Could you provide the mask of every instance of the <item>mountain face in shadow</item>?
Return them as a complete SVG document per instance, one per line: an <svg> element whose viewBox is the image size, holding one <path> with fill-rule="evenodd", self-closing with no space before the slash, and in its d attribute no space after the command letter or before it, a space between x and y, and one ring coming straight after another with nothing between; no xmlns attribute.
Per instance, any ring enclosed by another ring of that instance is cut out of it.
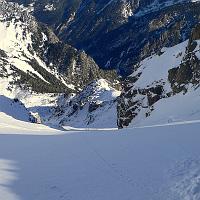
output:
<svg viewBox="0 0 200 200"><path fill-rule="evenodd" d="M25 107L23 103L22 103L17 99L11 99L5 96L1 95L0 96L0 112L4 113L9 116L10 116L15 119L26 122L30 122L34 119L29 112Z"/></svg>

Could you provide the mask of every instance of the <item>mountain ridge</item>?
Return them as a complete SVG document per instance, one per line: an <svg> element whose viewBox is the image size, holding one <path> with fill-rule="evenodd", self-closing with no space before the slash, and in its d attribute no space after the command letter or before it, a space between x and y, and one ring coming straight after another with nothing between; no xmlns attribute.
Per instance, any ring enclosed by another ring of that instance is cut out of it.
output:
<svg viewBox="0 0 200 200"><path fill-rule="evenodd" d="M58 26L50 25L49 27L44 22L37 22L32 15L37 12L39 8L44 11L40 14L57 13L59 9L54 5L54 1L35 2L27 1L28 8L0 0L6 5L10 5L11 11L11 17L7 16L6 23L2 19L0 24L1 32L16 32L17 34L10 34L12 38L6 47L6 34L4 34L5 41L0 42L1 81L4 94L14 99L16 97L29 108L33 115L37 117L43 123L54 123L58 126L76 125L84 127L84 123L79 123L82 119L87 127L93 127L101 115L106 117L111 115L112 126L123 127L156 123L185 120L189 119L196 120L199 112L195 107L198 103L198 93L199 77L199 59L198 55L199 49L199 2L183 1L158 1L156 5L154 1L140 2L140 4L131 0L123 1L85 1L67 2L68 6L76 3L76 13L72 15L67 11L71 17L63 19L62 23L69 23L63 28L61 23L59 29L64 31L59 33ZM184 103L180 103L173 111L163 110L164 106L170 108L175 101L179 102L182 97ZM109 93L107 100L97 99L105 94ZM71 41L79 50L64 42ZM31 26L25 23L30 14ZM99 65L95 61L98 56L103 65ZM16 15L17 8L22 13L22 17ZM118 94L113 98L109 98L113 91ZM29 105L30 98L34 99L34 104ZM160 10L155 7L158 3ZM89 55L83 50L90 51ZM91 20L86 20L89 15ZM110 71L104 69L116 69ZM12 20L12 16L17 19ZM175 112L180 112L178 116ZM62 9L67 8L63 5ZM43 103L40 98L44 99ZM62 5L58 3L58 7ZM120 96L121 87L122 91Z"/></svg>

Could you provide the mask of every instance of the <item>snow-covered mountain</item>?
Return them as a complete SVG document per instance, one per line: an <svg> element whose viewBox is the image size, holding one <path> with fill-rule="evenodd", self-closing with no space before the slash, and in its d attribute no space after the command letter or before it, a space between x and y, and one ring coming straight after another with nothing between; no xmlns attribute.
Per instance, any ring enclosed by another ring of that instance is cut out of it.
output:
<svg viewBox="0 0 200 200"><path fill-rule="evenodd" d="M4 65L4 76L14 74L13 78L15 83L19 83L19 76L20 78L20 85L25 84L31 87L34 91L41 92L58 92L80 90L91 81L99 77L103 74L93 60L82 51L78 51L72 47L59 41L59 40L49 28L36 22L34 18L29 13L29 9L27 9L14 3L8 3L5 1L1 1L0 10L1 15L0 24L1 37L2 37L0 44L1 54L1 65Z"/></svg>
<svg viewBox="0 0 200 200"><path fill-rule="evenodd" d="M125 21L117 28L112 26L113 30L108 31L111 35L97 49L93 49L94 54L102 50L106 52L106 44L112 49L112 53L106 53L109 57L116 51L116 57L107 62L108 69L113 59L122 59L126 53L126 58L118 67L126 68L131 62L131 69L133 73L122 81L123 90L120 98L120 86L116 80L118 75L113 71L104 71L100 69L93 59L84 52L62 42L58 37L63 34L57 32L57 37L47 25L38 22L31 14L33 10L37 11L39 5L45 8L44 12L53 12L57 9L53 1L38 2L21 2L30 7L21 6L1 0L0 13L0 30L2 38L0 42L0 85L1 89L0 94L13 100L18 99L26 108L31 116L39 123L44 123L50 126L66 126L79 128L84 127L91 128L116 127L117 121L120 128L130 125L147 125L161 123L168 123L173 121L192 120L199 118L198 104L199 64L199 42L198 9L199 3L190 1L172 2L159 1L160 11L156 10L154 2L141 2L135 8L131 7ZM124 5L136 6L136 2L128 1L109 1L95 2L91 1L77 2L76 14L70 23L65 28L64 35L75 33L72 29L74 25L79 33L78 40L88 37L97 44L99 40L92 36L88 28L84 29L87 33L78 30L87 26L83 20L88 7L91 15L91 28L94 22L101 21L100 25L105 26L105 22L99 19L110 19L113 23L117 17L112 18L112 12L106 13L111 8L120 11ZM121 39L129 41L133 37L145 40L146 45L139 49L136 47L140 42L134 43L134 48L122 45L130 53L121 52ZM180 4L182 9L185 5L190 5L188 12L180 11ZM140 31L147 31L146 26L148 26L148 37ZM119 48L113 50L112 41L114 46L118 43ZM105 29L98 29L99 33L104 34ZM115 41L116 37L121 37L120 42ZM137 51L139 57L130 52ZM184 24L182 17L179 22L180 16L185 16ZM138 37L132 34L137 30ZM156 14L160 16L162 20L158 20ZM195 23L197 27L191 31ZM129 34L130 27L133 32ZM119 35L118 30L123 30ZM98 18L92 18L98 14ZM102 61L106 58L102 56ZM136 27L132 28L134 23Z"/></svg>
<svg viewBox="0 0 200 200"><path fill-rule="evenodd" d="M42 90L48 92L63 90L63 91L67 91L68 87L65 80L63 79L64 77L58 75L58 71L56 68L52 69L47 66L42 57L41 54L44 49L44 44L49 38L41 31L39 31L39 26L32 16L29 15L29 11L23 7L13 3L8 3L4 1L0 1L0 14L1 12L0 25L1 39L0 44L1 56L0 60L1 68L1 80L6 79L10 82L12 82L11 87L17 85L21 87L26 88L26 87L35 91L42 92ZM56 37L52 37L51 43L57 42ZM58 84L54 85L54 82Z"/></svg>
<svg viewBox="0 0 200 200"><path fill-rule="evenodd" d="M30 115L36 118L36 121L42 123L52 114L51 111L59 104L57 103L64 95L66 99L70 99L72 95L75 95L79 93L92 81L104 78L111 80L113 86L117 83L116 78L116 72L100 70L92 58L88 56L85 52L77 50L69 45L62 43L52 31L45 25L38 23L30 13L32 9L26 8L15 3L9 3L3 0L0 0L0 34L1 38L0 43L0 94L11 101L15 99L24 105L28 110ZM0 107L6 107L5 103L1 102ZM95 90L95 85L93 89Z"/></svg>
<svg viewBox="0 0 200 200"><path fill-rule="evenodd" d="M117 98L120 94L120 91L114 89L110 83L104 79L99 79L101 80L94 81L83 89L80 93L70 98L66 98L63 96L60 97L57 103L58 105L53 111L51 115L46 122L52 124L58 124L61 126L65 126L77 128L113 128L117 127Z"/></svg>
<svg viewBox="0 0 200 200"><path fill-rule="evenodd" d="M200 27L198 24L193 31L190 39L173 47L162 49L159 54L155 54L145 59L136 65L134 73L129 76L123 83L124 89L119 101L118 108L119 117L118 122L119 127L129 126L127 125L136 126L169 123L174 121L195 120L200 118L199 102L200 98L200 92L199 88L200 84L200 35L199 33Z"/></svg>

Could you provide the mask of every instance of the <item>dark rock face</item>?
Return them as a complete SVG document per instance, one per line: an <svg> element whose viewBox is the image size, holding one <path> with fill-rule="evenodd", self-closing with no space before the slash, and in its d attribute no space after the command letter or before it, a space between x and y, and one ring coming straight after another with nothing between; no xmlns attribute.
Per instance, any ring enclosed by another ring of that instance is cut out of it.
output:
<svg viewBox="0 0 200 200"><path fill-rule="evenodd" d="M197 24L192 31L191 37L190 40L190 44L193 44L193 41L196 40L200 39L200 25L198 24Z"/></svg>
<svg viewBox="0 0 200 200"><path fill-rule="evenodd" d="M101 103L97 101L94 101L90 102L88 110L88 112L92 113L92 112L96 110L100 107L102 107L102 103Z"/></svg>
<svg viewBox="0 0 200 200"><path fill-rule="evenodd" d="M179 67L169 70L168 79L170 83L174 94L183 91L187 92L187 90L184 86L190 83L193 85L198 85L200 80L200 61L196 54L196 47L198 50L198 45L196 41L200 39L200 27L198 24L192 31L191 36L189 40L188 46L186 51L186 55L184 57L182 62Z"/></svg>
<svg viewBox="0 0 200 200"><path fill-rule="evenodd" d="M135 89L134 91L133 86L132 88L127 90L127 88L123 91L119 99L118 100L118 109L117 107L118 113L118 127L120 128L127 127L131 122L138 114L142 109L143 108L149 108L149 112L146 112L146 117L148 117L150 113L149 113L153 108L152 106L158 101L166 96L165 95L162 85L157 85L157 86L145 89ZM143 101L146 101L146 105L143 104ZM125 80L128 81L128 80L129 79ZM126 90L127 92L124 91Z"/></svg>

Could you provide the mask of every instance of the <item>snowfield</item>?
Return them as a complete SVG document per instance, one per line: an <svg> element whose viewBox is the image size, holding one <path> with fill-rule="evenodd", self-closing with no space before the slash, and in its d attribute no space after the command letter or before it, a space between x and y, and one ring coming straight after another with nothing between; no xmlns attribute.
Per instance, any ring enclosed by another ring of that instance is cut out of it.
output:
<svg viewBox="0 0 200 200"><path fill-rule="evenodd" d="M137 128L120 130L86 131L56 131L43 126L19 121L13 119L13 124L15 120L16 127L10 127L10 134L7 127L2 125L2 121L0 119L0 200L94 200L147 200L200 200L200 147L199 143L200 139L200 123L184 123L181 125L172 124L169 126L157 127ZM17 130L17 125L26 128L26 130L18 128Z"/></svg>

